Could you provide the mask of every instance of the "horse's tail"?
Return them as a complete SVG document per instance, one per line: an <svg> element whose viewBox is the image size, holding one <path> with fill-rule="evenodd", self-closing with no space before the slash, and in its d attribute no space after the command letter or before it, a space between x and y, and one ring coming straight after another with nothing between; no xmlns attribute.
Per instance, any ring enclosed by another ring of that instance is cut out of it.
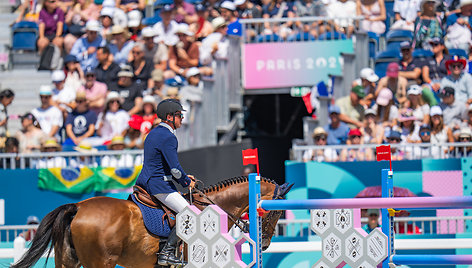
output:
<svg viewBox="0 0 472 268"><path fill-rule="evenodd" d="M49 254L54 246L56 252L63 252L64 240L66 235L70 236L70 225L72 220L76 214L78 209L75 204L66 204L55 209L44 217L39 226L33 240L30 248L18 262L11 266L11 268L21 268L32 267L41 257L47 249L51 241L51 244L47 256L49 259ZM71 237L67 237L68 241L72 241Z"/></svg>

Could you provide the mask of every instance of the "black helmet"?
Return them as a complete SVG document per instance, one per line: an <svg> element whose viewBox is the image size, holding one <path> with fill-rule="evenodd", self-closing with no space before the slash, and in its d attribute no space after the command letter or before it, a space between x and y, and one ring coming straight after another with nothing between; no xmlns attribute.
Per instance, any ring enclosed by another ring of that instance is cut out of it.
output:
<svg viewBox="0 0 472 268"><path fill-rule="evenodd" d="M167 99L160 102L157 107L157 111L156 112L158 117L163 120L166 120L168 114L173 114L177 112L184 111L185 111L179 101L174 99Z"/></svg>

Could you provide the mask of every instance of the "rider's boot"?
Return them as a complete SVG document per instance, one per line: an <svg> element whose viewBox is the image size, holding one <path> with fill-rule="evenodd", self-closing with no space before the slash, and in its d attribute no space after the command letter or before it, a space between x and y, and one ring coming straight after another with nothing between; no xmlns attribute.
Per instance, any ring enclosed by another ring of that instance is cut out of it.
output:
<svg viewBox="0 0 472 268"><path fill-rule="evenodd" d="M174 265L178 267L182 265L186 265L187 263L175 256L176 249L180 240L176 233L176 227L174 227L171 232L165 245L158 255L158 264L163 266L167 266Z"/></svg>

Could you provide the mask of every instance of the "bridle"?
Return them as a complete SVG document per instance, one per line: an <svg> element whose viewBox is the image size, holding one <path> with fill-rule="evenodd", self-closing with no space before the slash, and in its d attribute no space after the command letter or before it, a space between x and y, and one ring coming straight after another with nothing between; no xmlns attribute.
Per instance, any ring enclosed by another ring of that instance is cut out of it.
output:
<svg viewBox="0 0 472 268"><path fill-rule="evenodd" d="M271 210L268 214L267 216L262 219L262 223L261 225L263 226L262 233L262 238L266 240L268 235L273 233L275 230L277 223L278 219L282 216L283 211L279 210ZM273 195L272 200L278 200L285 199L284 196L280 195L280 187L277 183ZM276 221L272 222L271 220L275 218L276 219L277 219ZM264 211L265 214L268 211Z"/></svg>

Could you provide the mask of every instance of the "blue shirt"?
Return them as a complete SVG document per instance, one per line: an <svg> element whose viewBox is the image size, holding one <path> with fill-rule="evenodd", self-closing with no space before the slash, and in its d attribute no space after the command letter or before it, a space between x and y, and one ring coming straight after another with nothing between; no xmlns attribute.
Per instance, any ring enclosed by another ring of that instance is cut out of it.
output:
<svg viewBox="0 0 472 268"><path fill-rule="evenodd" d="M328 145L334 145L345 144L348 137L349 129L348 125L341 121L339 127L335 129L329 124L324 127L325 131L328 133L327 142Z"/></svg>
<svg viewBox="0 0 472 268"><path fill-rule="evenodd" d="M83 135L89 130L89 126L91 125L95 125L96 121L97 121L97 117L96 113L91 110L85 111L87 112L80 113L75 110L74 109L67 117L66 122L66 126L70 124L72 125L72 130L75 136L79 137Z"/></svg>
<svg viewBox="0 0 472 268"><path fill-rule="evenodd" d="M233 22L228 25L227 34L229 35L242 36L242 25L239 21L239 19L237 19L237 20Z"/></svg>
<svg viewBox="0 0 472 268"><path fill-rule="evenodd" d="M144 157L142 170L135 184L142 187L152 195L163 193L167 193L176 192L177 190L172 181L178 182L181 186L186 187L190 184L191 181L182 168L179 162L177 153L178 143L177 139L171 128L166 123L161 123L149 133L144 142Z"/></svg>
<svg viewBox="0 0 472 268"><path fill-rule="evenodd" d="M135 44L134 41L128 40L130 41L127 41L121 49L121 50L114 44L109 44L109 46L108 46L111 53L113 54L115 63L120 64L127 63L128 59L128 56L134 45Z"/></svg>
<svg viewBox="0 0 472 268"><path fill-rule="evenodd" d="M71 50L70 54L75 56L80 63L81 67L84 72L88 67L93 69L98 66L98 62L95 51L93 54L88 55L86 52L89 47L93 47L97 48L106 45L106 41L98 34L97 37L91 42L88 41L87 37L83 37L77 40L74 44Z"/></svg>

